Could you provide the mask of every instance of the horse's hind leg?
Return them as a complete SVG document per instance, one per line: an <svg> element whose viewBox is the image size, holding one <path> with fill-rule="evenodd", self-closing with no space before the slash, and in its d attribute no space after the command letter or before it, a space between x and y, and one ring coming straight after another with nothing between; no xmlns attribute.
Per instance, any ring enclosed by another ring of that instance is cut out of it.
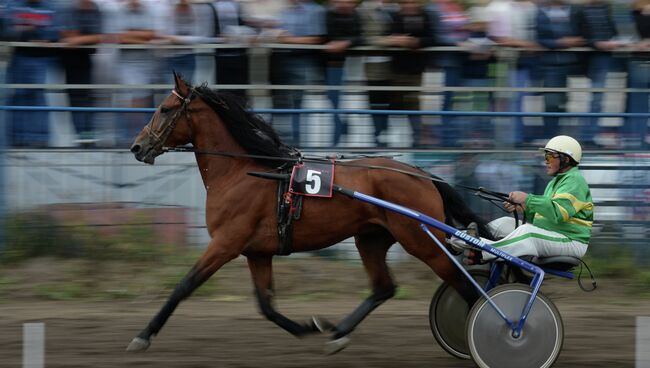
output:
<svg viewBox="0 0 650 368"><path fill-rule="evenodd" d="M272 256L262 256L260 257L248 256L248 263L254 285L256 296L260 307L260 311L266 318L293 335L299 337L309 333L320 332L313 322L305 324L300 324L295 322L276 311L273 306L273 290L272 267Z"/></svg>
<svg viewBox="0 0 650 368"><path fill-rule="evenodd" d="M173 292L159 312L128 346L126 351L141 351L145 350L149 347L151 337L157 334L177 307L180 302L188 297L221 267L229 261L237 257L240 253L233 247L229 247L218 244L214 238L207 249L199 260L179 283L178 283Z"/></svg>
<svg viewBox="0 0 650 368"><path fill-rule="evenodd" d="M346 336L354 330L358 324L376 308L387 300L394 296L396 286L395 286L386 262L386 255L389 248L395 241L389 233L382 229L381 231L369 234L359 235L355 237L355 242L362 260L365 268L369 276L372 291L371 295L362 302L354 311L335 326L333 340L326 347L325 352L329 354L335 353L343 349L347 345L348 339Z"/></svg>

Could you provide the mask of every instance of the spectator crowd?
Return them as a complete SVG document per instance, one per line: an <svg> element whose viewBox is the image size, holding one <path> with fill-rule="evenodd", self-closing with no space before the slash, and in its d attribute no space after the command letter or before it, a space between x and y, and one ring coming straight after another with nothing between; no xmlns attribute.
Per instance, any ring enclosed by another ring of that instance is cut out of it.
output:
<svg viewBox="0 0 650 368"><path fill-rule="evenodd" d="M587 112L603 112L603 90L610 72L626 72L628 88L636 89L625 94L623 112L648 114L650 91L650 0L634 0L628 5L600 0L590 0L576 4L562 0L478 0L461 2L457 0L335 0L315 2L308 0L218 0L213 2L133 0L0 0L0 29L3 41L30 42L13 47L6 71L6 84L46 84L48 70L56 68L65 74L65 84L90 85L98 82L94 56L102 44L145 45L149 47L119 47L115 59L115 78L120 84L138 86L168 82L171 68L183 75L187 80L214 83L244 99L251 98L244 89L226 86L250 84L252 68L257 68L247 44L286 44L270 50L268 80L272 85L328 85L326 96L334 109L340 108L348 71L346 60L352 56L362 58L364 84L371 87L366 93L369 110L420 110L424 74L433 69L441 73L443 86L473 88L502 86L517 88L534 87L555 88L541 92L511 92L508 99L497 98L496 93L443 91L441 109L449 112L459 109L459 101L464 98L474 110L523 112L527 95L541 95L545 112L567 112L567 80L573 76L585 76L594 90ZM444 115L438 125L427 124L420 115L408 114L413 147L458 147L464 144L462 137L490 139L494 133L492 118ZM627 116L619 127L604 127L599 117L580 117L576 135L585 148L601 147L600 135L614 133L619 148L647 148L648 120L646 116ZM12 111L6 119L8 144L15 147L46 147L50 141L48 111ZM561 134L567 125L557 115L546 115L540 125L525 124L523 116L512 116L508 125L513 145L523 146ZM271 122L288 143L301 145L301 114L273 114ZM98 120L93 112L72 112L72 120L79 143L95 143ZM45 89L17 88L8 91L8 106L46 106ZM273 108L303 108L305 89L270 89ZM118 144L127 144L149 118L141 113L120 114ZM74 87L65 90L71 107L97 107L101 93L92 89ZM199 74L196 44L224 44L242 46L201 50L211 53L213 69L208 76ZM156 101L151 89L132 88L123 96L130 107L152 107ZM344 114L332 114L331 145L340 144L352 130ZM376 146L385 147L390 115L371 114ZM405 90L381 90L381 86L402 86ZM163 44L184 45L176 48L155 48ZM47 43L64 43L65 47L47 47Z"/></svg>

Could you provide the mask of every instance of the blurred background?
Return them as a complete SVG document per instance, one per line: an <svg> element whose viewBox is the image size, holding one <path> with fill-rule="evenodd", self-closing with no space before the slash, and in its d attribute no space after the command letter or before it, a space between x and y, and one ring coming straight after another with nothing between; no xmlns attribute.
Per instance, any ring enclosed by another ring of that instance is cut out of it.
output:
<svg viewBox="0 0 650 368"><path fill-rule="evenodd" d="M237 94L277 129L283 140L309 155L382 153L422 167L452 183L479 186L502 192L519 190L541 194L547 182L538 148L554 135L567 134L579 140L585 151L580 167L591 186L595 207L594 233L587 257L599 277L622 278L634 293L649 291L650 156L648 130L650 86L650 0L431 0L332 0L328 1L284 0L199 1L181 0L0 0L0 96L2 100L0 145L0 300L25 297L51 300L137 298L159 287L171 288L210 239L205 228L205 192L192 154L168 152L151 167L136 162L127 148L172 87L172 69L195 85L204 84ZM311 257L347 264L358 259L353 243L347 241L325 251L291 258ZM45 278L28 288L23 285L33 264L65 264L62 280ZM463 191L472 208L488 219L503 215L500 209ZM147 275L153 281L145 285L106 275ZM390 259L395 264L412 261L399 247L391 248ZM147 265L169 266L165 272L153 274Z"/></svg>
<svg viewBox="0 0 650 368"><path fill-rule="evenodd" d="M25 211L38 211L61 232L104 231L144 226L173 244L205 245L207 236L204 225L204 192L191 154L166 154L155 167L143 167L126 150L170 89L173 69L193 84L205 84L240 95L252 109L259 110L287 142L311 154L360 152L394 154L398 159L424 167L452 182L470 183L505 192L517 189L540 193L546 182L536 149L557 133L577 137L587 152L581 167L591 185L597 209L594 240L631 250L640 261L649 257L644 245L649 217L648 105L650 89L650 14L650 5L641 0L632 2L596 0L578 3L495 0L490 2L422 1L213 1L27 1L2 1L0 17L3 37L0 70L6 81L0 89L3 99L2 207L8 227L3 244L10 248L21 229L16 222ZM466 194L474 208L489 218L500 215L499 209ZM272 114L278 108L304 113ZM354 114L336 113L337 109L358 111Z"/></svg>

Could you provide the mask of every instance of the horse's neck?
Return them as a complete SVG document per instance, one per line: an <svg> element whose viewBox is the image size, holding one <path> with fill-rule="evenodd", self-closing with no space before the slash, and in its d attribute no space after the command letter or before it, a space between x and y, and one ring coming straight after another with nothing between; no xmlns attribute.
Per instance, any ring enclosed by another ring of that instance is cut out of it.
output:
<svg viewBox="0 0 650 368"><path fill-rule="evenodd" d="M231 184L233 180L237 180L248 171L252 171L247 168L251 165L252 160L245 158L235 158L218 154L218 152L223 152L233 154L247 154L235 141L226 139L220 140L216 138L217 134L210 139L210 134L196 135L204 139L197 139L193 144L198 152L213 152L216 154L204 153L196 153L196 159L204 185L207 189L211 187L216 188ZM231 135L223 134L221 138Z"/></svg>

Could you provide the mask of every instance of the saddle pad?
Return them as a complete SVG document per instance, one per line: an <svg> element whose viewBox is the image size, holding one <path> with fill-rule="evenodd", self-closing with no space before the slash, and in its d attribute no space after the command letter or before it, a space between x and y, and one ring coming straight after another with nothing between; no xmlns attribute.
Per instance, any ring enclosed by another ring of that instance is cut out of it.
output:
<svg viewBox="0 0 650 368"><path fill-rule="evenodd" d="M325 197L329 198L332 197L334 174L334 162L304 162L295 165L292 170L290 182L290 192L301 195L308 196Z"/></svg>

